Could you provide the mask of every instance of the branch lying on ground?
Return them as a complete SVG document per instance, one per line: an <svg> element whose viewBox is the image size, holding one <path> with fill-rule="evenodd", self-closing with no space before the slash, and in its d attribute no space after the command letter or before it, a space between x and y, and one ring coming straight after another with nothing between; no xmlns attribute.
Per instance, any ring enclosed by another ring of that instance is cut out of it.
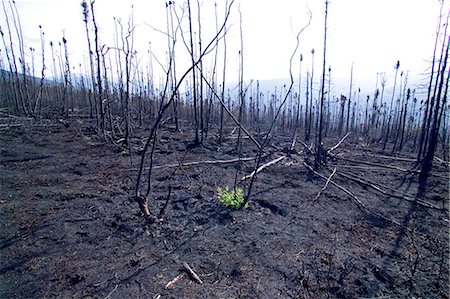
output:
<svg viewBox="0 0 450 299"><path fill-rule="evenodd" d="M192 278L197 282L200 284L203 284L202 280L199 277L192 269L188 264L187 262L183 262L183 266L191 277Z"/></svg>
<svg viewBox="0 0 450 299"><path fill-rule="evenodd" d="M325 185L324 186L317 194L313 201L315 201L319 198L323 191L325 191L329 184L332 178L336 172L336 167L335 167L332 172L331 174L326 181Z"/></svg>
<svg viewBox="0 0 450 299"><path fill-rule="evenodd" d="M442 160L441 158L435 156L434 159L436 161L444 165L445 166L450 166L450 162Z"/></svg>
<svg viewBox="0 0 450 299"><path fill-rule="evenodd" d="M309 148L308 146L305 142L301 141L299 142L304 146L306 150L309 155L313 155L312 149L313 145L312 144Z"/></svg>
<svg viewBox="0 0 450 299"><path fill-rule="evenodd" d="M200 64L203 58L209 51L226 27L227 22L229 17L234 0L231 0L227 10L226 15L221 27L213 38L207 45L197 58L181 77L177 84L172 91L172 95L164 105L162 100L156 117L150 130L150 134L149 134L142 151L140 165L135 187L135 196L138 203L144 200L143 205L139 204L142 211L146 214L145 206L147 203L147 199L150 189L151 170L153 161L153 151L150 160L150 168L148 176L148 185L146 197L141 198L140 190L141 180L143 173L146 155L149 147L153 139L153 147L154 149L156 135L165 112L171 105L174 100L178 90L183 82L191 72L191 71L195 69L198 64ZM163 100L166 96L166 88L162 97ZM165 84L167 86L168 79ZM167 73L168 77L169 73Z"/></svg>
<svg viewBox="0 0 450 299"><path fill-rule="evenodd" d="M379 218L387 221L403 228L411 232L413 231L409 228L394 220L380 214L380 213L373 211L365 205L352 193L345 188L331 180L330 179L330 183L351 197L355 202L360 209L362 211L375 216ZM328 180L328 178L314 170L311 166L304 162L304 166L308 168L311 172L325 180Z"/></svg>
<svg viewBox="0 0 450 299"><path fill-rule="evenodd" d="M197 161L182 163L163 165L154 166L151 168L156 169L162 169L179 167L194 166L206 164L212 165L217 164L226 164L233 163L241 161L250 161L258 159L255 157L247 157L245 158L238 158L227 160L215 160ZM134 169L126 169L129 171L134 171L139 169L132 168ZM146 170L150 169L148 167L144 169Z"/></svg>
<svg viewBox="0 0 450 299"><path fill-rule="evenodd" d="M354 160L337 156L335 155L330 154L329 156L335 159L345 161L354 163L367 165L380 167L397 170L399 171L411 173L420 173L420 171L416 170L411 170L397 167L389 165L373 163L364 161Z"/></svg>
<svg viewBox="0 0 450 299"><path fill-rule="evenodd" d="M251 178L260 172L265 168L269 166L277 163L287 157L285 156L281 156L265 164L260 166L256 171L254 171L248 175L241 178L240 182L242 182L246 180Z"/></svg>
<svg viewBox="0 0 450 299"><path fill-rule="evenodd" d="M401 161L410 162L415 162L416 160L417 159L405 158L392 156L378 155L370 155L371 157L384 159L388 159Z"/></svg>
<svg viewBox="0 0 450 299"><path fill-rule="evenodd" d="M168 289L180 280L180 279L186 274L182 273L181 274L177 276L170 281L165 285L165 289L167 290Z"/></svg>
<svg viewBox="0 0 450 299"><path fill-rule="evenodd" d="M380 166L369 167L369 166L350 165L341 164L332 164L337 167L342 167L348 169L361 169L367 171L398 171L397 169L393 169L387 168Z"/></svg>
<svg viewBox="0 0 450 299"><path fill-rule="evenodd" d="M295 133L295 134L292 141L291 145L289 149L291 151L293 151L295 147L297 137L297 133Z"/></svg>
<svg viewBox="0 0 450 299"><path fill-rule="evenodd" d="M347 179L351 180L360 184L371 188L387 196L403 199L410 202L415 202L419 205L423 207L435 209L439 210L443 210L442 209L436 206L421 199L411 197L403 195L404 196L392 194L381 188L381 187L377 186L372 182L365 181L361 179L355 177L350 174L342 172L337 173ZM388 188L395 191L398 191L392 188Z"/></svg>
<svg viewBox="0 0 450 299"><path fill-rule="evenodd" d="M350 134L350 132L348 132L336 145L330 148L327 152L328 155L333 151L339 147L345 140Z"/></svg>

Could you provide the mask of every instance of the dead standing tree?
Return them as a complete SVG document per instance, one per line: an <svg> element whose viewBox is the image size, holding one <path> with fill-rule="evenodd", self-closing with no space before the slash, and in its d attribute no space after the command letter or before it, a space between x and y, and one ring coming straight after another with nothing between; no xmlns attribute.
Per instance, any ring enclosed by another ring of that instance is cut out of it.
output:
<svg viewBox="0 0 450 299"><path fill-rule="evenodd" d="M71 106L73 110L72 93L72 84L71 71L69 59L69 55L66 38L63 36L62 40L64 47L64 58L65 56L64 63L64 76L63 74L64 80L64 86L63 99L62 101L64 109L63 110L65 115L68 116L70 108Z"/></svg>
<svg viewBox="0 0 450 299"><path fill-rule="evenodd" d="M430 79L428 85L427 94L427 98L425 104L425 111L423 117L422 125L421 130L419 142L419 149L417 157L417 163L419 163L423 157L423 153L425 152L424 146L426 142L425 141L429 127L427 119L429 118L430 105L433 82L435 72L436 56L438 44L441 33L441 28L443 17L442 11L444 5L444 1L441 2L440 15L438 21L435 38L435 42L433 52L433 56L431 68ZM439 62L443 61L441 59Z"/></svg>
<svg viewBox="0 0 450 299"><path fill-rule="evenodd" d="M21 82L19 75L19 70L17 60L22 64L23 68L22 69L25 78L26 74L26 70L24 58L22 55L17 59L17 54L15 50L14 41L16 37L12 34L11 22L10 18L12 18L13 24L17 24L16 19L16 15L12 9L11 10L12 4L10 0L9 2L10 10L6 5L4 0L2 0L2 5L6 23L7 35L6 38L5 33L0 27L0 32L2 36L2 39L7 57L10 71L12 77L14 98L15 98L16 111L19 112L21 106L22 111L20 111L26 115L29 115L28 104L26 98L26 81ZM22 53L23 49L23 40L19 34L17 37L19 41L20 53ZM7 38L9 38L9 44L7 44ZM16 29L16 33L18 32Z"/></svg>
<svg viewBox="0 0 450 299"><path fill-rule="evenodd" d="M221 100L223 102L225 102L225 94L226 74L226 68L227 52L226 33L226 29L223 36L223 43L224 47L223 54L223 64L222 79ZM221 145L223 140L223 136L224 118L224 107L222 104L220 107L220 122L219 133L218 144Z"/></svg>
<svg viewBox="0 0 450 299"><path fill-rule="evenodd" d="M257 142L255 143L258 147L258 155L255 164L253 172L248 176L243 178L249 178L250 180L245 198L242 206L243 208L250 198L253 185L257 176L258 172L264 168L267 164L261 166L264 150L268 143L269 138L277 120L279 115L291 92L293 87L294 81L292 71L292 63L300 44L300 36L309 26L311 24L312 16L311 12L309 12L309 20L307 24L299 31L296 37L296 45L294 49L293 53L290 59L289 71L290 77L290 84L288 89L283 100L279 106L269 128L267 132L264 136L260 145ZM279 161L283 158L280 157L268 163L274 163Z"/></svg>
<svg viewBox="0 0 450 299"><path fill-rule="evenodd" d="M193 107L194 111L195 129L195 134L194 145L200 145L199 130L200 130L199 125L198 104L197 85L197 81L196 68L192 67L192 72L193 94ZM196 59L195 58L193 34L192 23L192 17L190 1L187 1L188 8L189 30L190 43L190 47L191 61L193 66L196 65ZM197 61L197 63L201 63L201 59Z"/></svg>
<svg viewBox="0 0 450 299"><path fill-rule="evenodd" d="M395 66L396 73L395 71L393 91L390 104L389 110L388 112L389 114L386 126L386 130L383 144L383 148L382 150L384 151L386 147L390 132L392 119L393 113L393 103L395 96L395 92L398 74L398 72L400 67L400 63L398 60Z"/></svg>
<svg viewBox="0 0 450 299"><path fill-rule="evenodd" d="M156 136L158 129L167 109L171 106L175 98L176 93L179 89L181 85L190 73L194 71L197 66L206 55L211 52L211 50L216 44L216 40L219 39L224 32L229 18L234 0L230 2L227 8L225 18L219 30L199 55L197 59L192 59L192 64L183 74L175 87L175 89L168 100L163 105L163 101L151 128L143 149L137 178L135 188L135 192L134 197L138 204L141 211L147 219L151 214L147 204L151 189L151 178L153 163L153 150L150 153L149 161L149 165L147 177L147 190L145 194L141 194L141 182L145 166L146 157L150 146L153 141L153 149L156 141ZM166 97L167 87L162 96L162 100ZM189 21L190 25L193 22ZM166 78L167 80L168 72Z"/></svg>
<svg viewBox="0 0 450 299"><path fill-rule="evenodd" d="M178 27L175 28L174 24L173 13L175 3L171 1L166 2L166 10L167 28L167 32L169 55L171 57L173 66L171 69L170 76L169 76L171 91L177 94L173 102L173 114L175 125L176 131L179 131L178 109L178 105L180 96L178 91L174 91L177 84L176 67L175 44L177 35Z"/></svg>
<svg viewBox="0 0 450 299"><path fill-rule="evenodd" d="M19 62L21 65L22 78L22 82L19 93L22 93L22 101L25 108L26 106L25 113L27 115L31 115L32 110L31 104L29 100L28 89L29 89L27 81L27 67L25 49L25 45L21 23L19 15L15 1L9 1L9 3L12 15L12 19L18 41L19 53Z"/></svg>
<svg viewBox="0 0 450 299"><path fill-rule="evenodd" d="M324 106L324 102L325 92L324 94L325 87L326 65L326 58L327 36L327 28L328 6L328 0L325 0L325 13L324 36L324 40L323 61L322 78L321 87L320 104L319 113L318 118L319 116L319 129L317 133L316 148L316 153L314 167L316 171L321 164L324 157L322 153L323 147L322 143L323 123Z"/></svg>
<svg viewBox="0 0 450 299"><path fill-rule="evenodd" d="M301 67L303 59L303 56L300 52L299 67L299 78L298 91L297 104L296 115L296 119L295 123L296 125L296 129L298 129L300 125L300 110L301 104L300 106L301 99L301 95L302 69Z"/></svg>
<svg viewBox="0 0 450 299"><path fill-rule="evenodd" d="M134 24L133 15L132 13L128 22L127 32L125 37L122 36L122 50L124 55L125 71L125 93L124 97L125 103L124 107L125 129L125 142L127 146L129 152L130 158L130 162L132 162L131 136L132 132L131 115L131 96L131 78L132 62L134 54L134 32L135 28Z"/></svg>
<svg viewBox="0 0 450 299"><path fill-rule="evenodd" d="M42 56L42 63L40 83L38 88L38 92L34 105L33 111L33 115L36 115L40 113L40 109L42 104L42 98L44 86L45 78L45 72L46 68L45 61L45 36L41 25L39 25L40 33L41 46Z"/></svg>
<svg viewBox="0 0 450 299"><path fill-rule="evenodd" d="M447 66L450 43L450 35L443 44L446 49L442 59L439 64L438 74L435 80L436 80L437 91L435 91L436 96L435 101L434 110L432 113L430 122L431 122L430 130L426 133L428 136L428 144L426 144L426 152L423 160L419 177L419 195L425 192L428 178L431 172L439 135L441 115L442 115L445 108L448 89L449 78L445 79L445 74L447 70Z"/></svg>
<svg viewBox="0 0 450 299"><path fill-rule="evenodd" d="M105 119L103 103L103 90L101 70L101 52L99 36L99 29L96 21L94 8L95 0L91 0L90 4L91 10L92 22L94 29L94 38L95 54L96 62L97 84L97 94L98 98L97 99L100 118L100 128L104 134L105 126Z"/></svg>
<svg viewBox="0 0 450 299"><path fill-rule="evenodd" d="M354 67L352 62L351 70L350 79L349 96L347 100L347 111L346 128L346 132L349 132L350 128L350 117L351 103L352 95L353 77L353 69ZM340 133L341 135L341 132Z"/></svg>
<svg viewBox="0 0 450 299"><path fill-rule="evenodd" d="M85 25L86 35L88 48L88 52L90 71L92 88L90 89L93 91L88 93L89 104L90 104L89 114L92 119L93 116L94 109L95 107L95 112L97 119L97 125L99 125L99 118L97 106L97 91L96 84L94 67L93 54L90 35L89 30L89 7L85 0L81 4L82 7L83 21Z"/></svg>

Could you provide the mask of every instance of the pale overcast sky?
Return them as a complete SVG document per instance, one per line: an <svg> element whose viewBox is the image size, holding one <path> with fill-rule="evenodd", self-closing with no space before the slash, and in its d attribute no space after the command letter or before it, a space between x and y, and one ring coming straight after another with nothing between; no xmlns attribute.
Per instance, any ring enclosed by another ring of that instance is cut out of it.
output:
<svg viewBox="0 0 450 299"><path fill-rule="evenodd" d="M401 64L401 69L410 73L410 82L419 82L427 70L433 49L435 33L440 4L438 0L332 0L329 4L327 67L331 65L335 86L335 93L345 92L349 81L351 64L354 63L354 87L365 87L368 93L373 93L377 72L385 72L391 77L394 73L394 65L398 59ZM236 0L232 10L231 27L228 38L228 81L236 81L238 77L237 71L239 46L239 8L243 19L244 53L244 73L246 80L288 78L289 59L295 44L295 33L308 22L308 9L312 14L312 24L301 37L300 52L304 55L303 70L311 69L311 49L315 48L315 80L319 82L323 47L324 1L314 0L282 0L272 1L250 0ZM40 54L38 25L42 25L46 35L46 42L61 40L63 30L67 38L73 64L81 63L87 52L86 40L81 11L80 0L16 0L21 19L27 46L34 46ZM134 5L135 22L138 26L135 35L136 47L144 62L150 41L153 51L161 62L165 62L165 54L167 38L146 24L165 31L166 25L165 1L145 0L96 0L96 13L103 43L113 47L114 26L113 17L121 18L125 25L131 10L131 5ZM202 0L203 42L206 43L215 29L214 14L214 1ZM223 19L225 0L217 1L219 14L219 19ZM298 60L294 66L294 75L298 76ZM181 73L185 65L178 63L177 67ZM180 38L179 52L185 51ZM4 18L2 14L0 25L4 28ZM177 0L175 5L180 5L185 1ZM191 0L191 5L196 6L198 1Z"/></svg>

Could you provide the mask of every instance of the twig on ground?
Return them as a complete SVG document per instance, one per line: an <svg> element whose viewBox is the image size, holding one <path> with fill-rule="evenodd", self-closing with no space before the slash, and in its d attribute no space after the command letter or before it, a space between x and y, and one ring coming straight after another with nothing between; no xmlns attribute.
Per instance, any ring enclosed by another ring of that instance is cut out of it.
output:
<svg viewBox="0 0 450 299"><path fill-rule="evenodd" d="M256 157L249 157L245 158L241 158L241 159L237 158L228 160L215 160L197 161L182 163L180 165L180 163L164 165L153 166L153 169L158 169L169 168L180 167L193 166L205 164L224 164L233 163L241 161L249 161L256 160ZM128 169L128 171L134 171L138 169L136 169ZM145 168L146 171L149 168Z"/></svg>
<svg viewBox="0 0 450 299"><path fill-rule="evenodd" d="M416 160L417 159L407 158L397 157L393 156L379 155L369 155L375 158L388 159L401 161L410 162L415 162Z"/></svg>
<svg viewBox="0 0 450 299"><path fill-rule="evenodd" d="M319 198L323 191L325 191L329 184L332 178L336 172L336 167L335 167L332 172L331 174L326 181L326 182L323 188L318 192L316 196L313 200L314 201L315 201Z"/></svg>
<svg viewBox="0 0 450 299"><path fill-rule="evenodd" d="M117 290L118 286L117 284L115 287L105 298L106 299L110 298L113 293Z"/></svg>
<svg viewBox="0 0 450 299"><path fill-rule="evenodd" d="M188 273L191 277L192 278L197 282L200 284L203 284L202 280L200 278L192 269L188 264L187 262L183 262L183 266Z"/></svg>
<svg viewBox="0 0 450 299"><path fill-rule="evenodd" d="M420 173L420 171L416 170L411 170L397 167L389 165L373 163L364 161L350 159L341 157L334 155L330 155L330 157L340 160L354 163L380 167L397 170L400 171L410 173Z"/></svg>
<svg viewBox="0 0 450 299"><path fill-rule="evenodd" d="M330 148L327 152L327 154L329 154L340 146L350 134L350 132L348 132L336 145Z"/></svg>
<svg viewBox="0 0 450 299"><path fill-rule="evenodd" d="M450 162L446 161L445 161L442 159L438 157L434 157L435 160L440 163L446 166L450 166Z"/></svg>
<svg viewBox="0 0 450 299"><path fill-rule="evenodd" d="M338 167L342 167L348 169L361 169L365 171L398 171L397 169L393 169L387 168L380 166L369 167L369 166L350 165L340 164L334 164L334 166Z"/></svg>
<svg viewBox="0 0 450 299"><path fill-rule="evenodd" d="M311 145L309 148L308 146L305 142L301 141L300 142L305 148L308 154L312 155L313 154L312 149L313 146Z"/></svg>
<svg viewBox="0 0 450 299"><path fill-rule="evenodd" d="M290 147L290 151L293 151L296 143L297 134L296 132L294 136Z"/></svg>
<svg viewBox="0 0 450 299"><path fill-rule="evenodd" d="M280 161L287 157L285 156L281 156L265 164L260 166L256 171L254 171L248 175L241 178L241 182L242 182L253 177L255 175L262 171L263 169Z"/></svg>
<svg viewBox="0 0 450 299"><path fill-rule="evenodd" d="M348 195L355 201L357 205L362 211L373 215L377 217L382 219L399 226L411 232L413 231L409 228L403 225L397 221L389 218L380 214L380 213L373 211L361 202L358 197L355 196L355 195L345 188L331 180L330 179L330 183ZM305 162L304 161L304 166L308 168L311 172L325 180L329 179L316 171L309 165Z"/></svg>
<svg viewBox="0 0 450 299"><path fill-rule="evenodd" d="M181 273L181 274L177 276L171 280L165 285L165 289L168 289L180 280L184 275L184 273Z"/></svg>
<svg viewBox="0 0 450 299"><path fill-rule="evenodd" d="M164 205L161 209L158 215L158 218L161 219L162 219L166 212L167 207L170 200L172 188L169 184L169 187L168 194L166 200L166 201Z"/></svg>
<svg viewBox="0 0 450 299"><path fill-rule="evenodd" d="M423 207L435 209L439 210L443 210L442 209L436 206L421 199L415 198L410 197L412 196L402 195L398 195L392 194L388 192L380 187L375 185L375 183L369 181L365 181L361 179L355 177L350 174L343 172L339 172L338 174L348 179L358 183L367 187L369 187L387 196L403 199L410 202L415 202L419 205ZM399 192L401 192L392 188L386 187L394 191Z"/></svg>

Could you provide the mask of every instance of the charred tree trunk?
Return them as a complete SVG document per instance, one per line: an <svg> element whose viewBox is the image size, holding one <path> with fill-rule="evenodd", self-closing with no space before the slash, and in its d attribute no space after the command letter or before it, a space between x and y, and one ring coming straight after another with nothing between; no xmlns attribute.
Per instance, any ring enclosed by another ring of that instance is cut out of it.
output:
<svg viewBox="0 0 450 299"><path fill-rule="evenodd" d="M326 58L327 36L327 28L328 6L328 0L325 0L325 14L324 35L324 39L323 62L322 75L321 90L319 107L318 116L319 122L319 126L317 134L316 149L316 153L314 167L316 171L322 163L322 141L323 121L324 107L325 87L326 65Z"/></svg>
<svg viewBox="0 0 450 299"><path fill-rule="evenodd" d="M194 66L196 65L194 47L193 33L192 22L192 18L190 0L188 0L187 3L188 8L189 28L190 40L191 62L193 67L192 68L192 81L193 87L192 85L193 93L193 107L194 111L195 129L195 137L194 142L195 146L200 144L199 131L198 106L197 89L196 72L197 74L196 69Z"/></svg>
<svg viewBox="0 0 450 299"><path fill-rule="evenodd" d="M351 101L352 92L353 78L353 62L351 68L350 83L349 92L349 96L347 100L347 117L346 128L346 132L349 132L350 126L350 119ZM341 135L341 132L340 133Z"/></svg>
<svg viewBox="0 0 450 299"><path fill-rule="evenodd" d="M450 42L450 35L447 39L447 44L445 54L442 61L440 61L440 65L439 74L435 81L439 80L438 85L438 89L436 95L436 99L435 108L433 112L433 118L429 134L428 143L426 148L427 150L424 157L419 177L419 194L425 192L426 187L428 178L432 169L433 161L438 141L440 124L439 121L441 113L442 114L441 110L446 108L443 105L446 101L445 97L448 95L446 93L448 89L448 80L449 79L445 80L445 74L447 66ZM446 84L445 89L444 96L441 95Z"/></svg>
<svg viewBox="0 0 450 299"><path fill-rule="evenodd" d="M392 112L393 106L393 101L394 101L396 85L398 72L400 66L400 62L398 60L395 66L396 71L394 81L393 92L390 104L390 107L388 112L389 114L386 126L386 131L383 146L382 150L384 151L386 147L388 139L389 139L390 131L391 124L393 111Z"/></svg>

